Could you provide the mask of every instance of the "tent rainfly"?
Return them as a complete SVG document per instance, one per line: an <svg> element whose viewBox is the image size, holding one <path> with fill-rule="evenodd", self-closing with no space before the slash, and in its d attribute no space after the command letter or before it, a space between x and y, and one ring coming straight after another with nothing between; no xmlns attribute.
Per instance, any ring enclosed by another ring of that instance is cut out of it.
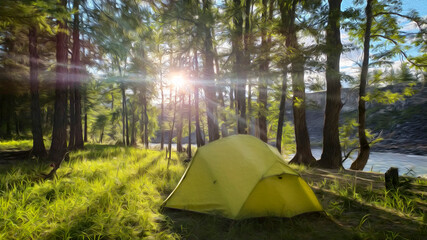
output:
<svg viewBox="0 0 427 240"><path fill-rule="evenodd" d="M179 183L163 204L167 208L181 209L196 212L220 215L232 219L240 219L271 216L282 217L291 217L308 212L323 211L322 207L312 190L299 174L289 167L278 151L273 147L252 136L246 135L234 135L213 142L199 148L182 177Z"/></svg>

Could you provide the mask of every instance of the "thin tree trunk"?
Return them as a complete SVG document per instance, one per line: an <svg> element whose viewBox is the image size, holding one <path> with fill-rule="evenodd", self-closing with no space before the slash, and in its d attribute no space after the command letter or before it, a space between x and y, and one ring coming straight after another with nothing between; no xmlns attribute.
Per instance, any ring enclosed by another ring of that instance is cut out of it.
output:
<svg viewBox="0 0 427 240"><path fill-rule="evenodd" d="M122 83L120 89L121 87L122 97L122 137L123 143L126 147L127 146L126 139L126 121L127 123L126 114L126 97L124 83Z"/></svg>
<svg viewBox="0 0 427 240"><path fill-rule="evenodd" d="M183 152L182 141L183 123L184 102L185 96L183 93L180 98L180 111L179 109L180 114L179 119L177 125L177 152Z"/></svg>
<svg viewBox="0 0 427 240"><path fill-rule="evenodd" d="M147 100L145 95L144 97L144 128L145 128L144 135L144 144L146 149L150 148L149 147L148 130L148 126L149 120L147 110Z"/></svg>
<svg viewBox="0 0 427 240"><path fill-rule="evenodd" d="M80 39L79 26L80 22L79 15L79 11L80 0L74 0L73 6L75 11L74 17L73 36L73 55L72 64L74 68L74 73L73 71L74 79L73 83L74 87L74 99L75 103L74 108L74 119L75 117L74 123L75 127L74 128L75 132L74 143L74 149L84 149L84 143L82 133L82 129L81 106L81 94L80 90L81 84L81 74L80 49Z"/></svg>
<svg viewBox="0 0 427 240"><path fill-rule="evenodd" d="M125 116L126 130L126 146L129 146L130 145L129 136L129 127L128 114L127 103L125 99L125 109L124 107L125 112Z"/></svg>
<svg viewBox="0 0 427 240"><path fill-rule="evenodd" d="M326 103L324 123L323 134L323 149L321 158L318 162L319 165L323 167L337 169L342 167L341 149L339 137L339 115L342 107L341 98L340 69L340 57L342 50L342 46L340 38L340 26L341 4L342 0L329 0L329 4L328 25L326 31L326 51L327 55L326 76L327 87L326 98Z"/></svg>
<svg viewBox="0 0 427 240"><path fill-rule="evenodd" d="M217 102L215 82L214 71L214 60L213 45L211 31L211 27L204 25L204 34L205 38L204 45L205 52L204 53L204 57L205 57L203 66L204 80L205 85L204 85L206 100L206 109L208 124L209 141L211 142L219 139L219 130L217 118ZM203 11L207 14L211 14L211 0L203 0Z"/></svg>
<svg viewBox="0 0 427 240"><path fill-rule="evenodd" d="M177 96L177 92L175 88L174 106L173 117L172 121L172 125L169 136L169 140L168 147L169 155L168 159L170 160L171 159L172 143L173 134L175 123L176 114ZM168 162L168 167L169 165L169 160Z"/></svg>
<svg viewBox="0 0 427 240"><path fill-rule="evenodd" d="M100 136L100 141L98 142L102 143L103 139L104 132L104 128L102 128Z"/></svg>
<svg viewBox="0 0 427 240"><path fill-rule="evenodd" d="M203 146L205 144L203 139L200 127L199 110L199 84L196 82L194 85L195 108L195 114L196 134L196 139L197 147ZM199 74L198 59L197 54L197 50L194 50L194 60L196 76L196 79L198 79Z"/></svg>
<svg viewBox="0 0 427 240"><path fill-rule="evenodd" d="M42 127L41 122L41 115L39 97L39 88L38 73L39 59L37 49L37 29L35 26L31 26L29 30L29 45L30 67L30 81L31 103L31 113L32 125L33 145L32 154L37 157L42 158L46 157L47 155L43 139Z"/></svg>
<svg viewBox="0 0 427 240"><path fill-rule="evenodd" d="M221 129L221 136L223 137L227 137L228 135L228 127L225 110L225 104L223 91L224 87L224 83L223 79L220 79L220 68L219 64L218 53L216 47L217 46L214 46L214 50L215 58L214 57L215 63L216 73L217 79L219 83L217 87L218 97L219 103L221 107L219 116L220 115L222 123L220 127ZM216 36L213 28L212 31L214 37Z"/></svg>
<svg viewBox="0 0 427 240"><path fill-rule="evenodd" d="M259 107L258 116L258 121L259 137L263 142L268 142L267 131L267 115L266 117L267 111L267 83L269 67L269 61L270 63L269 57L270 45L269 41L266 28L270 18L268 11L268 0L262 0L263 7L262 13L263 25L261 29L261 58L260 69L259 88L258 86L259 91L258 102Z"/></svg>
<svg viewBox="0 0 427 240"><path fill-rule="evenodd" d="M164 146L164 126L163 128L164 120L164 94L163 87L162 74L160 74L160 82L161 100L161 111L160 124L161 138L160 149L163 150Z"/></svg>
<svg viewBox="0 0 427 240"><path fill-rule="evenodd" d="M287 76L288 72L286 63L285 65L284 63L283 70L283 75L281 92L281 96L279 110L278 124L276 138L276 147L281 154L282 151L282 143L283 127L285 116L285 111L287 92Z"/></svg>
<svg viewBox="0 0 427 240"><path fill-rule="evenodd" d="M191 127L192 123L191 112L191 92L189 92L188 101L188 133L189 131L188 138L188 142L187 151L188 157L190 160L192 155L191 148Z"/></svg>
<svg viewBox="0 0 427 240"><path fill-rule="evenodd" d="M136 124L135 107L135 103L131 104L131 119L132 117L131 124L131 136L130 145L132 146L136 146ZM134 91L135 92L136 92L135 88Z"/></svg>
<svg viewBox="0 0 427 240"><path fill-rule="evenodd" d="M75 72L73 64L73 60L74 56L72 56L70 71L71 74L69 76L70 81L68 82L69 88L69 120L70 130L68 146L68 150L70 150L70 151L74 149L75 139L75 96L74 83L73 83L75 78L74 76Z"/></svg>
<svg viewBox="0 0 427 240"><path fill-rule="evenodd" d="M364 38L364 51L362 67L360 82L358 110L359 110L358 121L359 125L358 128L359 140L360 148L358 156L352 164L350 168L353 170L363 170L369 158L370 152L370 148L369 143L367 139L365 131L366 125L366 109L364 97L366 96L366 90L369 61L370 41L372 21L372 6L373 0L367 0L367 5L365 10L366 14L366 26Z"/></svg>
<svg viewBox="0 0 427 240"><path fill-rule="evenodd" d="M257 136L257 131L256 127L257 127L255 123L252 114L253 116L252 101L252 83L251 79L248 79L248 95L247 99L248 105L248 134L251 135Z"/></svg>
<svg viewBox="0 0 427 240"><path fill-rule="evenodd" d="M65 20L62 21L58 20L59 28L56 35L56 61L57 59L56 72L55 97L55 107L53 124L52 141L48 159L54 162L54 167L46 177L49 178L53 177L60 165L66 153L66 149L67 145L66 140L67 135L66 131L67 123L66 109L67 101L66 97L67 87L67 33L66 35L67 28ZM62 0L60 4L65 8L67 4L67 0Z"/></svg>
<svg viewBox="0 0 427 240"><path fill-rule="evenodd" d="M84 142L87 142L88 141L87 134L88 125L87 120L87 114L85 111L84 120Z"/></svg>
<svg viewBox="0 0 427 240"><path fill-rule="evenodd" d="M247 134L246 111L246 73L244 69L245 57L244 53L243 40L243 13L240 9L241 4L241 0L234 0L234 4L237 12L233 20L235 27L233 34L232 44L233 50L235 54L235 63L233 67L235 72L237 81L236 86L237 115L238 118L237 123L237 130L238 134Z"/></svg>

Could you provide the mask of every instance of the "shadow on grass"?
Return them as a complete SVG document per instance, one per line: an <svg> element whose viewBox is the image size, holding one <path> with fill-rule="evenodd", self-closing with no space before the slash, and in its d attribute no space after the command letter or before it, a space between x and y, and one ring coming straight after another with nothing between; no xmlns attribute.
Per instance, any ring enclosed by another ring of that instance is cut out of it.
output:
<svg viewBox="0 0 427 240"><path fill-rule="evenodd" d="M324 207L333 217L334 221L340 225L357 232L359 236L363 239L424 239L427 234L427 224L424 223L411 218L390 209L386 209L378 206L353 199L349 197L342 196L330 191L322 189L316 189L315 191L318 198Z"/></svg>
<svg viewBox="0 0 427 240"><path fill-rule="evenodd" d="M323 213L310 213L304 214L291 218L280 218L274 217L256 218L240 220L232 220L217 216L179 210L164 208L163 213L167 219L164 225L184 239L264 239L359 239L358 234L342 226Z"/></svg>

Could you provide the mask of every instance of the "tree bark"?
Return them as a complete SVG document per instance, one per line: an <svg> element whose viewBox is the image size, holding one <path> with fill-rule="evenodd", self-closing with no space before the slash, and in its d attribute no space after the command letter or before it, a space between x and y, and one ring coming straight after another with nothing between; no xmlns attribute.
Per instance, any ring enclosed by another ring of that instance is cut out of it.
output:
<svg viewBox="0 0 427 240"><path fill-rule="evenodd" d="M184 106L184 102L185 96L183 93L180 97L180 101L179 114L179 119L177 125L177 152L183 152L182 141L183 124Z"/></svg>
<svg viewBox="0 0 427 240"><path fill-rule="evenodd" d="M370 152L370 148L369 143L367 139L365 131L366 125L366 109L364 97L366 96L366 90L369 61L370 41L372 21L372 6L373 0L367 0L367 5L365 10L366 16L366 27L364 37L364 51L360 83L359 95L358 110L359 111L358 120L359 125L358 128L359 140L360 148L358 156L352 164L350 168L353 170L363 170L369 158Z"/></svg>
<svg viewBox="0 0 427 240"><path fill-rule="evenodd" d="M129 136L129 128L128 113L126 98L125 99L125 103L124 101L125 106L124 109L125 113L125 117L126 131L126 146L129 146L130 145Z"/></svg>
<svg viewBox="0 0 427 240"><path fill-rule="evenodd" d="M208 129L209 141L211 142L219 139L219 128L217 118L217 102L214 72L214 60L213 45L211 31L211 26L205 24L203 28L204 28L204 62L203 66L204 80L204 85L206 101L207 111ZM203 10L206 15L211 15L211 0L203 0Z"/></svg>
<svg viewBox="0 0 427 240"><path fill-rule="evenodd" d="M204 140L202 137L201 129L200 127L199 108L199 84L196 82L194 85L194 89L195 107L195 114L196 134L196 139L197 147L200 147L204 145ZM198 79L199 73L198 63L197 50L194 50L194 60L196 76L196 79Z"/></svg>
<svg viewBox="0 0 427 240"><path fill-rule="evenodd" d="M39 97L39 87L38 74L39 58L37 50L37 29L34 25L29 28L29 46L30 68L30 81L31 103L31 113L32 125L33 145L32 154L37 157L42 158L46 157L47 155L43 139L42 127L41 122L41 115Z"/></svg>
<svg viewBox="0 0 427 240"><path fill-rule="evenodd" d="M268 142L267 131L267 117L266 115L268 110L267 107L267 92L269 64L270 60L269 57L270 45L271 37L267 36L267 32L266 28L268 23L270 19L268 11L268 0L262 0L262 13L263 25L261 28L261 58L260 69L259 85L258 89L259 89L258 103L259 107L258 116L258 121L259 137L263 142Z"/></svg>
<svg viewBox="0 0 427 240"><path fill-rule="evenodd" d="M191 106L191 92L189 92L188 97L188 134L188 142L187 151L188 157L190 160L192 156L191 147L191 127L192 123Z"/></svg>
<svg viewBox="0 0 427 240"><path fill-rule="evenodd" d="M87 142L88 141L87 134L88 123L87 122L87 114L85 111L84 120L84 142Z"/></svg>
<svg viewBox="0 0 427 240"><path fill-rule="evenodd" d="M58 21L59 28L56 34L56 72L55 95L55 100L52 139L51 146L48 157L50 161L54 162L54 167L48 175L47 177L52 177L56 172L65 156L67 144L66 141L67 134L66 132L67 122L66 109L67 101L66 97L67 87L67 33L66 35L67 28L65 19L59 20ZM60 5L65 8L67 4L67 0L61 0Z"/></svg>
<svg viewBox="0 0 427 240"><path fill-rule="evenodd" d="M69 90L69 122L70 130L68 146L68 150L72 151L74 149L75 141L75 91L74 87L75 73L75 66L73 65L74 53L73 51L72 59L71 60L70 73L69 77L70 81L68 82ZM74 46L73 45L73 49L74 51Z"/></svg>
<svg viewBox="0 0 427 240"><path fill-rule="evenodd" d="M303 54L299 48L297 39L295 21L295 13L298 1L299 0L294 0L289 14L290 18L289 33L288 37L290 42L289 45L294 52L291 60L292 66L292 70L291 74L292 78L293 98L293 109L296 144L297 151L294 157L290 162L292 163L308 165L314 164L316 161L312 155L309 136L306 122L305 101L304 65L305 62Z"/></svg>
<svg viewBox="0 0 427 240"><path fill-rule="evenodd" d="M281 154L282 151L282 143L283 127L285 116L285 108L287 93L287 76L288 72L286 63L285 65L284 63L283 70L283 75L281 92L281 96L279 110L278 124L276 138L276 147Z"/></svg>
<svg viewBox="0 0 427 240"><path fill-rule="evenodd" d="M234 0L234 4L236 7L236 12L233 21L235 28L232 35L232 43L233 51L235 54L235 62L233 68L237 82L236 85L237 118L237 130L238 134L247 134L246 109L246 73L244 67L245 59L243 41L243 12L240 8L241 4L241 0Z"/></svg>
<svg viewBox="0 0 427 240"><path fill-rule="evenodd" d="M174 106L173 117L172 122L172 126L169 135L168 149L169 153L168 159L170 160L171 158L172 144L173 134L175 123L176 114L177 96L177 92L175 88ZM168 164L169 166L169 161Z"/></svg>
<svg viewBox="0 0 427 240"><path fill-rule="evenodd" d="M327 90L326 95L326 103L324 123L323 134L323 149L321 159L317 162L321 167L337 169L342 167L341 146L339 136L339 115L342 107L341 98L340 69L340 57L342 50L342 46L340 38L340 27L341 5L342 0L329 0L329 4L328 25L326 29L326 52L327 56L326 75Z"/></svg>
<svg viewBox="0 0 427 240"><path fill-rule="evenodd" d="M163 89L162 72L160 78L160 82L161 100L161 110L160 125L161 137L160 150L163 150L164 146L164 126L163 128L164 120L164 93Z"/></svg>
<svg viewBox="0 0 427 240"><path fill-rule="evenodd" d="M121 83L121 87L122 99L122 138L124 146L126 146L128 145L126 141L126 136L127 136L126 132L127 128L126 129L127 120L126 116L127 112L126 101L126 95L125 90L124 83Z"/></svg>
<svg viewBox="0 0 427 240"><path fill-rule="evenodd" d="M148 127L149 119L147 111L147 104L148 106L146 95L146 89L145 92L145 96L144 94L143 98L144 118L144 129L145 127L144 136L144 144L146 149L150 148L149 147ZM144 87L145 89L145 86Z"/></svg>
<svg viewBox="0 0 427 240"><path fill-rule="evenodd" d="M131 113L131 137L130 144L131 146L135 146L137 145L136 140L136 124L135 103L131 104L130 103ZM134 89L134 92L136 92L136 89Z"/></svg>
<svg viewBox="0 0 427 240"><path fill-rule="evenodd" d="M73 34L73 55L72 64L74 71L73 70L74 80L73 84L74 90L74 99L75 103L74 108L74 119L75 117L74 123L75 127L74 128L75 132L74 143L74 149L84 149L84 143L82 133L82 116L81 118L82 113L81 108L82 110L81 101L81 75L82 73L80 57L80 38L79 23L80 25L79 10L80 0L74 0L73 6L75 11L74 17Z"/></svg>

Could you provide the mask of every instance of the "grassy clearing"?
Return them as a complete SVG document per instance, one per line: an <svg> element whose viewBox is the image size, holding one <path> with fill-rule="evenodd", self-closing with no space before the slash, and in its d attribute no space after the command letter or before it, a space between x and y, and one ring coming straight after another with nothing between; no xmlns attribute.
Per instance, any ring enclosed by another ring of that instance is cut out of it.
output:
<svg viewBox="0 0 427 240"><path fill-rule="evenodd" d="M326 214L307 214L290 219L276 218L264 218L233 221L214 216L160 208L163 201L176 185L185 169L181 162L185 157L174 154L167 174L166 168L167 164L163 152L102 145L88 145L84 151L72 153L69 162L65 162L58 172L58 177L53 180L43 180L40 173L49 171L48 163L28 161L0 168L0 239L247 239L422 239L427 233L425 212L422 211L422 203L427 205L425 181L418 181L414 190L400 190L396 192L384 192L379 175L368 179L363 175L355 176L347 172L332 172L300 167L295 167L312 186L326 210Z"/></svg>
<svg viewBox="0 0 427 240"><path fill-rule="evenodd" d="M0 151L10 151L15 150L26 151L31 149L32 147L33 142L32 139L18 140L13 140L0 140ZM50 142L45 140L45 146L48 147L50 146Z"/></svg>

